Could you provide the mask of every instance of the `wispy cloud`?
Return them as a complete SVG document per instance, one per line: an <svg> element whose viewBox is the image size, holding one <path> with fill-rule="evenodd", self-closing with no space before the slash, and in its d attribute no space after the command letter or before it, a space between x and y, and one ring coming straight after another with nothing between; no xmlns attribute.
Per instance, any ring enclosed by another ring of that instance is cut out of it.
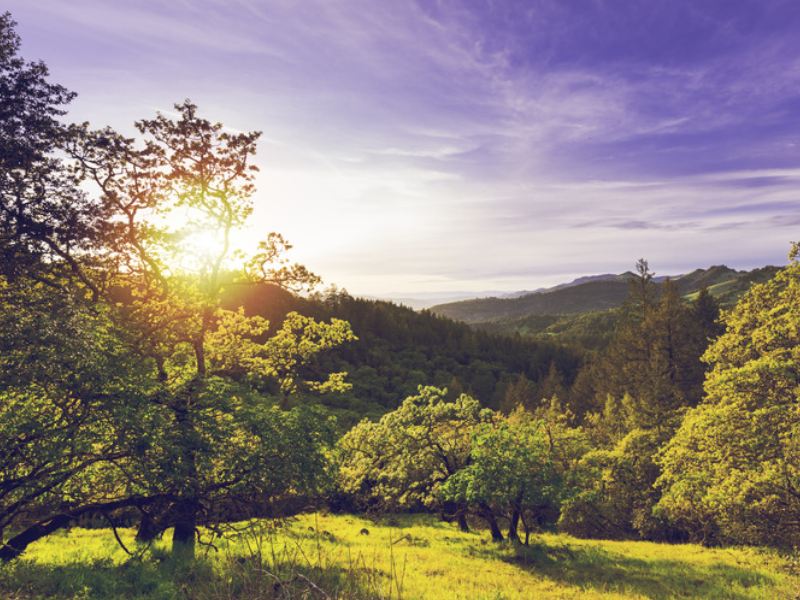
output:
<svg viewBox="0 0 800 600"><path fill-rule="evenodd" d="M264 130L258 161L262 168L255 229L287 231L304 259L327 278L364 291L402 288L405 282L454 287L536 287L535 279L612 271L646 254L670 271L703 259L741 266L782 261L798 226L800 87L800 5L789 1L740 0L736 2L561 0L401 0L377 3L371 0L178 0L169 4L152 0L7 1L20 26L26 57L46 60L56 79L79 92L73 117L130 131L131 123L190 96L205 114L238 130Z"/></svg>

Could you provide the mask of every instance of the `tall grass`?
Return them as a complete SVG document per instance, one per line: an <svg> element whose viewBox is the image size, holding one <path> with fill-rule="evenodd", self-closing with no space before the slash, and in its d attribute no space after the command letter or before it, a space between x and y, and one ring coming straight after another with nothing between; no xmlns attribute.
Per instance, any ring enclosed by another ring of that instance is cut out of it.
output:
<svg viewBox="0 0 800 600"><path fill-rule="evenodd" d="M0 568L0 597L17 600L39 598L153 599L157 600L310 599L364 600L369 599L493 600L540 599L626 599L671 600L679 598L738 600L795 600L800 598L800 577L790 561L774 552L757 549L706 549L698 546L580 540L560 535L538 535L529 547L493 544L485 532L461 533L456 528L428 517L396 516L377 523L357 517L314 514L283 522L252 521L207 534L197 560L191 567L177 565L170 560L166 542L157 542L139 558L128 557L107 530L74 530L39 541L23 559ZM132 530L119 531L130 551L137 549Z"/></svg>

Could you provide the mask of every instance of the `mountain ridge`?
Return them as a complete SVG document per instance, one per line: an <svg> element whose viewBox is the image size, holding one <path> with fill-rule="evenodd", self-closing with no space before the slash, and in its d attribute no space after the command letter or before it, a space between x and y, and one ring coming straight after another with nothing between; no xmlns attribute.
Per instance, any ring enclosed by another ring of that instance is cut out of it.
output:
<svg viewBox="0 0 800 600"><path fill-rule="evenodd" d="M472 324L501 319L513 319L533 315L576 315L618 308L629 293L629 280L635 276L632 272L626 272L618 275L608 274L581 277L567 283L509 298L488 297L434 305L429 310L439 315ZM669 279L676 283L682 295L689 297L697 293L705 286L724 306L733 305L751 285L772 278L780 267L768 266L747 271L738 271L723 265L715 265L705 269L699 268L683 275L655 277L653 281L662 282Z"/></svg>

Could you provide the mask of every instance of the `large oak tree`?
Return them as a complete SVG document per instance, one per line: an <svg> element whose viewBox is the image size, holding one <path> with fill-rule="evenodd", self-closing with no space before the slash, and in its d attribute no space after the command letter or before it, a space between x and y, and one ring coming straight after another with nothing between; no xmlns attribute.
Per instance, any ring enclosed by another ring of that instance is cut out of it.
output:
<svg viewBox="0 0 800 600"><path fill-rule="evenodd" d="M328 463L323 448L332 442L331 423L308 411L282 411L277 405L300 388L327 391L344 388L342 373L307 382L297 368L315 355L353 336L343 321L318 322L292 313L279 328L245 312L221 308L221 293L226 286L271 284L297 290L317 284L318 277L282 258L289 245L279 234L271 234L249 258L232 248L232 236L245 225L252 209L254 167L250 164L259 133L236 134L197 116L197 107L188 101L176 106L177 120L162 115L136 123L141 139L128 139L109 129L92 132L87 125L64 127L57 120L72 94L47 82L45 65L26 63L16 56L19 42L8 14L1 23L3 122L2 205L0 209L0 248L5 259L0 290L19 313L16 320L4 310L0 337L6 349L2 377L0 419L3 453L0 459L0 530L14 532L0 550L2 560L18 556L30 542L92 510L112 516L115 509L136 507L152 532L174 527L173 548L179 555L192 556L198 524L224 518L223 507L312 490L324 480ZM268 389L279 390L279 397L264 395Z"/></svg>

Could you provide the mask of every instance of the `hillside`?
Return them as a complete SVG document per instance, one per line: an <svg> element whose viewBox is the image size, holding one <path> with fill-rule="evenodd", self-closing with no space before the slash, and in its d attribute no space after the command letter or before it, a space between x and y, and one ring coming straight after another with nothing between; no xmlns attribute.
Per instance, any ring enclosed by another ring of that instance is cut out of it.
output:
<svg viewBox="0 0 800 600"><path fill-rule="evenodd" d="M475 329L492 335L544 339L577 346L590 351L601 350L611 341L619 319L619 307L629 291L628 281L632 276L631 272L618 275L604 275L581 278L572 282L512 299L491 298L440 305L430 309L435 313L466 322ZM769 266L748 271L738 271L722 265L693 271L670 279L677 284L682 295L691 301L705 286L723 308L731 308L753 284L765 282L774 277L779 267ZM659 277L654 281L664 281L667 277Z"/></svg>
<svg viewBox="0 0 800 600"><path fill-rule="evenodd" d="M629 274L624 274L605 279L589 281L564 287L561 286L515 298L488 298L464 301L434 306L430 310L439 315L469 323L475 323L500 318L512 319L529 315L579 314L618 307L627 295L628 291L627 281Z"/></svg>
<svg viewBox="0 0 800 600"><path fill-rule="evenodd" d="M471 324L484 323L500 319L505 320L518 319L535 315L577 315L618 308L629 292L628 280L633 276L630 272L618 275L607 275L581 278L570 284L561 285L515 298L485 298L437 305L430 309L434 313ZM739 271L720 265L669 278L677 283L682 295L690 297L705 287L725 306L732 306L752 284L765 281L773 277L779 267L766 267L749 271ZM656 279L662 281L667 278Z"/></svg>
<svg viewBox="0 0 800 600"><path fill-rule="evenodd" d="M374 515L331 514L326 512L300 515L284 521L250 521L251 529L223 528L213 542L222 551L208 552L196 568L176 568L164 559L168 554L166 540L156 540L152 551L134 560L126 555L110 529L74 529L40 542L26 562L0 572L0 597L18 600L40 598L63 600L88 597L98 600L174 600L192 598L199 600L289 598L360 600L379 598L457 600L461 599L546 600L667 600L676 598L750 600L795 598L799 579L790 559L761 548L721 548L628 541L588 540L550 533L537 534L528 546L489 543L487 531L459 532L456 526L429 515L389 515L378 520ZM137 548L134 528L114 530L128 547Z"/></svg>
<svg viewBox="0 0 800 600"><path fill-rule="evenodd" d="M404 399L417 393L419 385L448 388L452 395L467 391L489 408L497 408L509 384L523 374L531 382L541 382L553 364L568 385L572 383L582 362L582 351L547 340L536 340L493 335L428 311L417 312L409 308L382 301L354 298L344 292L303 299L273 286L234 286L226 292L225 307L231 309L242 307L247 315L258 315L268 320L272 329L279 327L288 312L293 311L324 321L336 318L349 322L357 340L329 351L305 369L311 380L323 373L345 371L352 388L346 393L324 395L321 400L339 419L343 427L351 426L365 417L377 417L398 407Z"/></svg>

